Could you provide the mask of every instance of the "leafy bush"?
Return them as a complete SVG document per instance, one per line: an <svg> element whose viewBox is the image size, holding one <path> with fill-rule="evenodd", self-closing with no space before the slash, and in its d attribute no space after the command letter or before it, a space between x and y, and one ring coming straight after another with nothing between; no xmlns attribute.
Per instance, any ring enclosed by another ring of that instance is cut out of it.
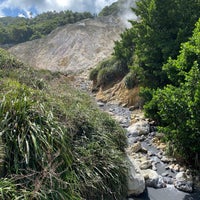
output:
<svg viewBox="0 0 200 200"><path fill-rule="evenodd" d="M199 1L188 0L183 2L182 0L169 0L163 2L159 0L140 0L136 1L136 8L133 6L133 11L139 20L131 20L132 27L121 34L121 40L116 42L115 41L114 54L121 62L127 65L138 65L138 67L142 68L144 72L146 86L152 88L163 87L169 83L166 73L162 69L163 64L165 64L170 56L174 59L179 53L181 43L186 42L191 35L196 23L200 16L200 5ZM137 62L133 57L137 56Z"/></svg>
<svg viewBox="0 0 200 200"><path fill-rule="evenodd" d="M144 107L146 112L148 116L158 121L160 126L160 130L165 133L167 139L174 148L176 153L182 156L185 160L190 162L200 167L199 155L200 149L199 145L200 131L200 115L199 111L200 99L200 68L199 70L200 62L199 54L200 50L200 42L199 38L200 28L200 21L198 21L195 28L193 35L188 42L182 44L180 54L176 59L169 59L168 63L164 67L168 74L169 78L172 82L172 84L165 87L149 93L150 95L146 95L148 101Z"/></svg>

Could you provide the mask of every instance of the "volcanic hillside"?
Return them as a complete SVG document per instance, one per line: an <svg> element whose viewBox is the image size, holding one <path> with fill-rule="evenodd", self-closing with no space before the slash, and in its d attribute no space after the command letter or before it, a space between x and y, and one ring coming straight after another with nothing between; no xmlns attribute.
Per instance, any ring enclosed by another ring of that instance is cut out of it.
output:
<svg viewBox="0 0 200 200"><path fill-rule="evenodd" d="M94 19L87 19L74 24L67 25L63 27L58 28L44 38L32 41L19 44L9 49L9 51L15 55L20 59L32 66L37 68L48 69L52 71L59 71L67 74L80 72L93 67L100 61L108 57L112 53L113 49L114 41L118 40L120 34L125 28L125 26L120 19L112 16L105 17L98 17Z"/></svg>

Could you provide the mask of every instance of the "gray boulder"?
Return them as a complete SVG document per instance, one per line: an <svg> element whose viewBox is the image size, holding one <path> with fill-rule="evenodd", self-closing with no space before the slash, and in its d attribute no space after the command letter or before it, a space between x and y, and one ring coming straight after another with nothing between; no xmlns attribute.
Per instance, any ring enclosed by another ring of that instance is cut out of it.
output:
<svg viewBox="0 0 200 200"><path fill-rule="evenodd" d="M146 186L156 188L162 188L166 187L166 185L162 176L158 175L158 173L157 172L150 169L146 169L148 170L142 170L142 173L145 179L146 185Z"/></svg>
<svg viewBox="0 0 200 200"><path fill-rule="evenodd" d="M142 175L140 170L139 168L131 157L127 155L128 165L129 163L128 174L128 195L135 195L135 196L139 195L143 193L145 189L145 181L143 175Z"/></svg>
<svg viewBox="0 0 200 200"><path fill-rule="evenodd" d="M185 172L179 172L176 176L176 181L175 179L174 185L178 190L186 192L193 192L193 183L192 176L189 174Z"/></svg>
<svg viewBox="0 0 200 200"><path fill-rule="evenodd" d="M148 122L143 120L141 121L139 121L133 124L127 128L128 133L132 135L133 136L138 136L145 135L149 134L150 130L150 126Z"/></svg>

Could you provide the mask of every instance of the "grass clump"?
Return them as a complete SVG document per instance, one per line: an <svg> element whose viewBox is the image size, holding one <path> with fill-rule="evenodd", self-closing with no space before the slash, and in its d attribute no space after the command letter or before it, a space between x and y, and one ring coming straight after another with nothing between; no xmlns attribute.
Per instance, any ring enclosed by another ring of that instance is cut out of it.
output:
<svg viewBox="0 0 200 200"><path fill-rule="evenodd" d="M89 79L93 81L94 87L100 87L100 86L104 88L105 87L111 85L116 82L120 80L127 74L128 70L128 68L126 67L119 61L114 57L112 57L102 62L95 68L90 72Z"/></svg>
<svg viewBox="0 0 200 200"><path fill-rule="evenodd" d="M0 69L7 69L14 68L18 68L23 65L22 63L15 58L5 50L1 48L0 49Z"/></svg>
<svg viewBox="0 0 200 200"><path fill-rule="evenodd" d="M125 135L122 129L106 114L100 112L90 97L71 88L64 76L46 71L36 71L23 65L18 67L14 65L12 68L0 68L1 72L0 89L0 121L1 143L2 150L0 156L3 161L1 165L0 194L4 199L68 199L72 200L91 199L99 199L103 200L118 199L122 199L126 194L126 164L124 160Z"/></svg>

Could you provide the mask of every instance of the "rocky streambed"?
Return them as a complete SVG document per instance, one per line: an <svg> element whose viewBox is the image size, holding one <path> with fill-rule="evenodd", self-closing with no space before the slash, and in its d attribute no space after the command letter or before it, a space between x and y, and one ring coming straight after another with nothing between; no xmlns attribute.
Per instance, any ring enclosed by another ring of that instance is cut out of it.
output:
<svg viewBox="0 0 200 200"><path fill-rule="evenodd" d="M127 108L122 105L119 105L118 102L106 103L97 100L98 107L112 116L126 131L128 148L126 150L127 156L127 160L130 166L129 171L128 185L129 189L128 197L124 198L127 200L200 200L200 188L196 188L194 184L195 176L189 168L181 165L173 158L168 157L165 151L167 146L159 140L163 135L156 130L153 122L145 118L142 111L133 107L131 108ZM76 77L74 84L75 87L83 91L87 92L91 91L91 82L87 80L88 71L80 75L82 76Z"/></svg>
<svg viewBox="0 0 200 200"><path fill-rule="evenodd" d="M114 103L110 103L96 102L102 110L109 113L112 117L120 123L122 127L126 129L127 139L128 146L126 150L127 154L127 159L130 165L129 172L129 193L128 200L195 200L200 200L200 190L194 186L195 177L190 169L183 165L180 165L175 159L168 156L165 151L166 149L166 145L160 141L162 134L157 132L154 123L144 118L142 111L140 110L129 109Z"/></svg>

